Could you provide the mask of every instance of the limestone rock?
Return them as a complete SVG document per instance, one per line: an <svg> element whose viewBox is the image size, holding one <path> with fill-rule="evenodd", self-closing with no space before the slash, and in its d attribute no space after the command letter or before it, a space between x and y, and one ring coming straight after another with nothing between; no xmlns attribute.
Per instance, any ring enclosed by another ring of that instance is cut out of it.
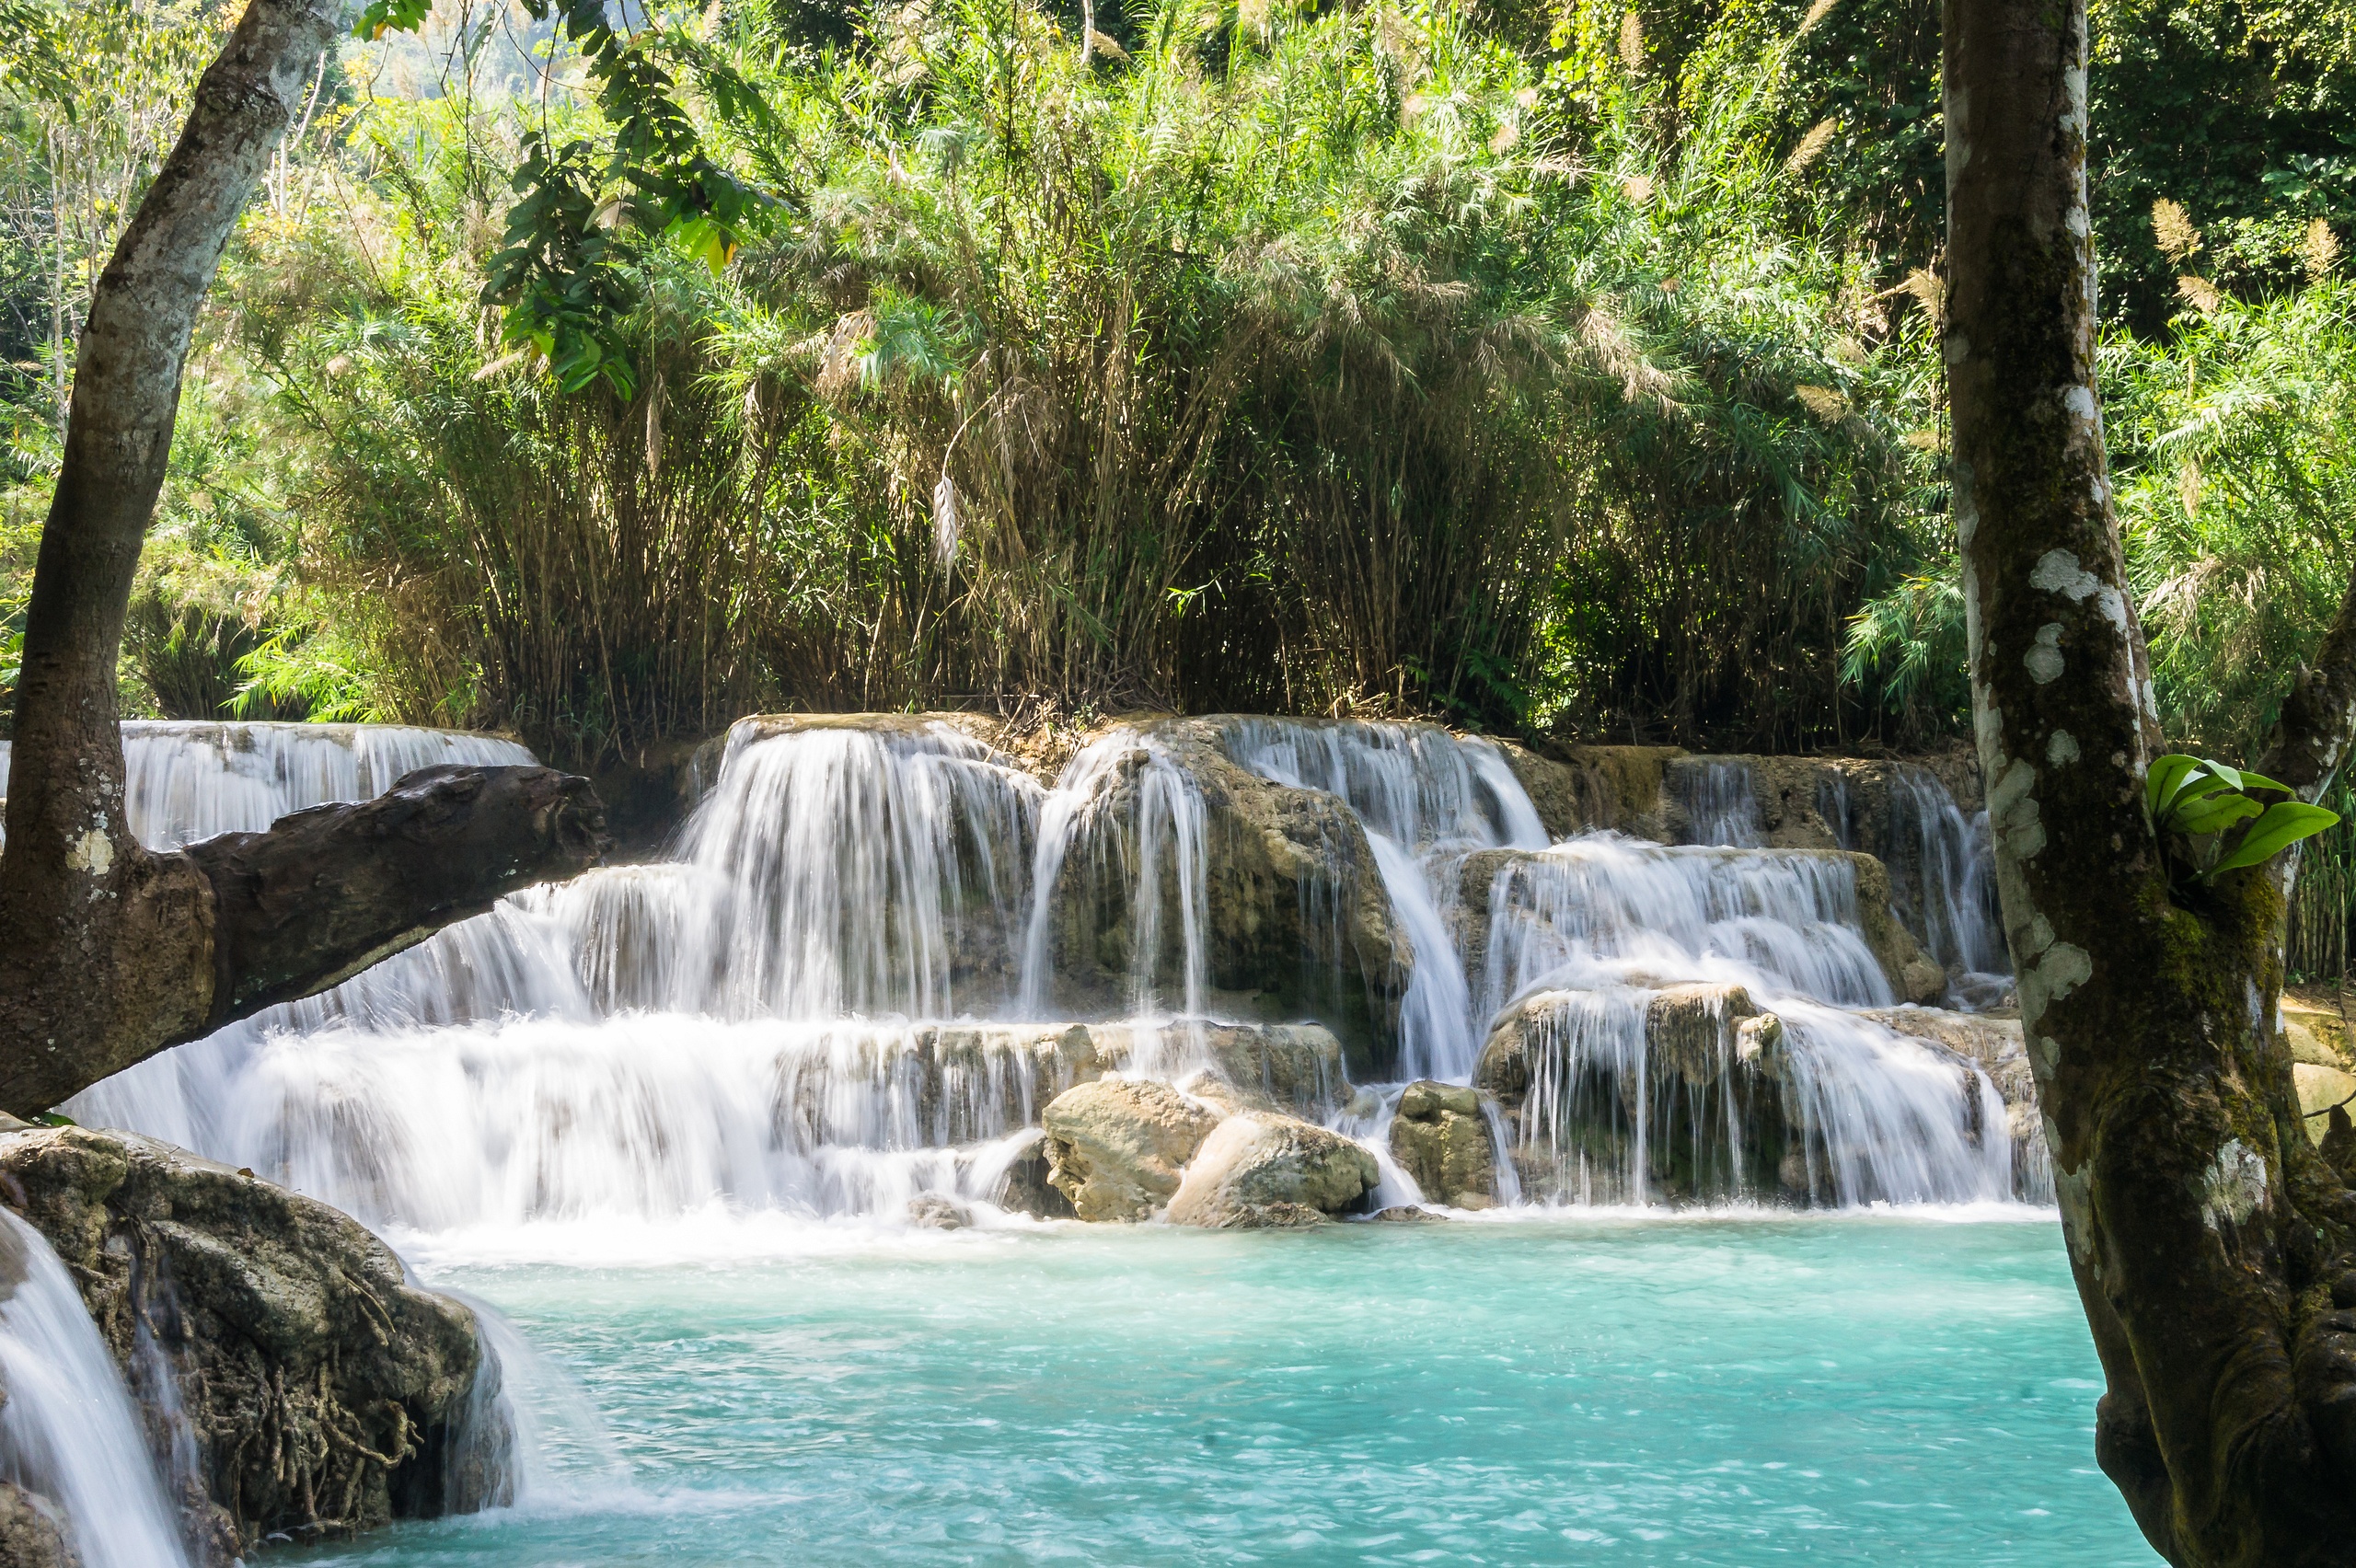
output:
<svg viewBox="0 0 2356 1568"><path fill-rule="evenodd" d="M1392 1155L1427 1199L1462 1209L1486 1209L1496 1203L1496 1150L1475 1089L1420 1079L1403 1090L1389 1136Z"/></svg>
<svg viewBox="0 0 2356 1568"><path fill-rule="evenodd" d="M1551 836L1557 839L1589 831L1610 830L1662 842L1669 841L1663 783L1666 765L1684 754L1677 746L1563 745L1549 742L1534 749L1507 740L1496 743Z"/></svg>
<svg viewBox="0 0 2356 1568"><path fill-rule="evenodd" d="M938 1193L925 1193L910 1200L907 1206L909 1224L918 1228L950 1230L964 1228L973 1223L973 1212L953 1198Z"/></svg>
<svg viewBox="0 0 2356 1568"><path fill-rule="evenodd" d="M1146 1218L1179 1190L1182 1170L1218 1124L1216 1114L1169 1086L1149 1080L1101 1078L1064 1092L1046 1106L1044 1118L1050 1182L1071 1204L1079 1219L1092 1221L1133 1221Z"/></svg>
<svg viewBox="0 0 2356 1568"><path fill-rule="evenodd" d="M1161 1026L1149 1048L1158 1057L1203 1052L1216 1075L1216 1093L1232 1099L1231 1110L1260 1109L1319 1118L1348 1103L1355 1093L1347 1076L1343 1044L1332 1031L1318 1023L1239 1024L1207 1022ZM1116 1023L1088 1026L1095 1059L1107 1070L1136 1070L1149 1045L1141 1026Z"/></svg>
<svg viewBox="0 0 2356 1568"><path fill-rule="evenodd" d="M51 1500L0 1479L0 1568L82 1568L82 1561L66 1538L60 1513Z"/></svg>
<svg viewBox="0 0 2356 1568"><path fill-rule="evenodd" d="M1308 1225L1355 1208L1380 1180L1374 1156L1349 1138L1299 1119L1270 1113L1250 1113L1229 1117L1204 1141L1169 1206L1171 1222L1223 1229Z"/></svg>
<svg viewBox="0 0 2356 1568"><path fill-rule="evenodd" d="M1207 1009L1225 1016L1266 1023L1316 1018L1342 1040L1353 1068L1370 1078L1387 1077L1397 1050L1397 1009L1414 965L1412 946L1398 925L1357 814L1329 794L1275 784L1235 763L1224 748L1225 720L1172 718L1128 722L1114 732L1134 735L1137 745L1100 779L1084 811L1092 837L1067 855L1050 899L1050 945L1056 1005L1074 1017L1126 1015L1138 969L1149 963L1134 949L1139 928L1151 922L1161 935L1150 956L1154 986L1167 997L1184 984L1181 891L1172 847L1165 844L1158 912L1133 909L1138 810L1157 755L1181 769L1200 791L1207 905L1198 913L1207 940Z"/></svg>
<svg viewBox="0 0 2356 1568"><path fill-rule="evenodd" d="M47 1239L73 1274L102 1337L121 1362L132 1366L134 1325L147 1322L176 1380L205 1495L190 1521L200 1539L218 1532L226 1551L248 1551L270 1535L351 1534L403 1516L431 1516L505 1500L466 1483L454 1451L506 1440L472 1421L496 1375L481 1357L472 1313L460 1304L410 1286L392 1251L359 1224L327 1205L141 1136L64 1126L0 1134L0 1190Z"/></svg>
<svg viewBox="0 0 2356 1568"><path fill-rule="evenodd" d="M992 1199L1003 1209L1044 1219L1065 1219L1077 1217L1071 1201L1051 1182L1051 1165L1044 1129L1028 1129L1009 1159Z"/></svg>
<svg viewBox="0 0 2356 1568"><path fill-rule="evenodd" d="M1447 1221L1448 1216L1431 1210L1412 1205L1394 1205L1383 1209L1369 1216L1373 1221L1388 1223L1424 1223Z"/></svg>
<svg viewBox="0 0 2356 1568"><path fill-rule="evenodd" d="M2293 1082L2309 1136L2319 1145L2328 1126L2327 1111L2335 1105L2345 1107L2356 1100L2356 1076L2341 1068L2305 1062L2294 1062L2292 1068Z"/></svg>

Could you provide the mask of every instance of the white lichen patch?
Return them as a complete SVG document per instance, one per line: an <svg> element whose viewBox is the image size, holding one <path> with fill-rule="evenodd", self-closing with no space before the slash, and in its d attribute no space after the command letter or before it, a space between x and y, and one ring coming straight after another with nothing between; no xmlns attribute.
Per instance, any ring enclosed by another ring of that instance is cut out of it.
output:
<svg viewBox="0 0 2356 1568"><path fill-rule="evenodd" d="M2041 625L2030 648L2025 654L2023 662L2034 681L2040 685L2050 684L2065 671L2065 660L2059 648L2059 640L2062 628L2059 622Z"/></svg>
<svg viewBox="0 0 2356 1568"><path fill-rule="evenodd" d="M2031 586L2063 596L2072 602L2082 604L2093 597L2107 618L2121 632L2127 629L2128 620L2125 600L2119 590L2104 583L2097 576L2084 567L2074 552L2054 548L2040 558L2029 577Z"/></svg>
<svg viewBox="0 0 2356 1568"><path fill-rule="evenodd" d="M2073 386L2063 391L2062 398L2064 409L2073 416L2090 421L2096 417L2098 406L2092 388L2083 386Z"/></svg>
<svg viewBox="0 0 2356 1568"><path fill-rule="evenodd" d="M2053 1174L2056 1202L2062 1216L2065 1239L2074 1260L2099 1275L2098 1262L2094 1247L2090 1181L2085 1170L2064 1170L2057 1165ZM2061 1147L2058 1132L2047 1117L2048 1147L2058 1150Z"/></svg>
<svg viewBox="0 0 2356 1568"><path fill-rule="evenodd" d="M2264 1158L2235 1137L2222 1146L2204 1177L2202 1198L2204 1223L2213 1231L2228 1224L2239 1226L2267 1203L2269 1187Z"/></svg>
<svg viewBox="0 0 2356 1568"><path fill-rule="evenodd" d="M2031 792L2038 778L2035 767L2026 758L2013 758L1989 792L1988 804L1992 826L2001 844L2021 861L2032 859L2045 845L2045 831L2039 819L2040 806Z"/></svg>
<svg viewBox="0 0 2356 1568"><path fill-rule="evenodd" d="M2080 759L2081 754L2078 744L2067 731L2056 729L2048 739L2047 757L2050 764L2058 767L2074 763Z"/></svg>
<svg viewBox="0 0 2356 1568"><path fill-rule="evenodd" d="M69 847L65 862L69 870L103 878L110 869L114 852L110 840L102 830L93 827Z"/></svg>

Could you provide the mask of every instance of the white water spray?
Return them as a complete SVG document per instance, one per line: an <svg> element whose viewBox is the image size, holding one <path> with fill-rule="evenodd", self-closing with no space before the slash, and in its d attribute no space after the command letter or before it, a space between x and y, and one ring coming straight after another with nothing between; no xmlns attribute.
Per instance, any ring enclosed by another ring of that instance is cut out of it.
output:
<svg viewBox="0 0 2356 1568"><path fill-rule="evenodd" d="M0 1383L5 1383L6 1403L0 1405L0 1475L58 1505L70 1539L87 1568L187 1568L187 1557L123 1380L63 1264L40 1232L10 1211L0 1211Z"/></svg>

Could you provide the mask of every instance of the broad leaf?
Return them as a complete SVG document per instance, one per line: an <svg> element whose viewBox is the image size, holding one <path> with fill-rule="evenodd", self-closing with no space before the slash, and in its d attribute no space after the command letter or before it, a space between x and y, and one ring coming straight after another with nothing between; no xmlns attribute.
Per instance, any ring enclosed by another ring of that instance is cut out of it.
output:
<svg viewBox="0 0 2356 1568"><path fill-rule="evenodd" d="M2220 832L2235 823L2258 816L2264 808L2246 796L2229 791L2221 792L2180 807L2171 814L2175 830L2192 836L2202 836Z"/></svg>
<svg viewBox="0 0 2356 1568"><path fill-rule="evenodd" d="M2207 875L2212 879L2224 871L2258 864L2288 846L2323 831L2339 821L2338 813L2295 801L2269 806L2248 828L2237 847L2220 860Z"/></svg>

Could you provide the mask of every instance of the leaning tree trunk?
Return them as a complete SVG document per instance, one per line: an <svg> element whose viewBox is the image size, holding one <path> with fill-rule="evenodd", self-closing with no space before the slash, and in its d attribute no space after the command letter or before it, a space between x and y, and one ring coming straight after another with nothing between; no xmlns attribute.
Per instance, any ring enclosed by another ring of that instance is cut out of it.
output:
<svg viewBox="0 0 2356 1568"><path fill-rule="evenodd" d="M340 0L254 0L203 78L182 134L96 285L79 353L61 473L40 545L23 644L0 876L0 1110L37 1111L158 1049L275 1001L318 988L529 882L578 870L596 855L603 824L585 783L540 769L498 769L411 779L398 801L293 818L283 830L187 854L150 854L128 831L114 684L121 635L136 564L164 476L192 328L235 223L322 51L331 47Z"/></svg>
<svg viewBox="0 0 2356 1568"><path fill-rule="evenodd" d="M1949 199L1947 361L1952 377L1954 513L1964 565L1978 752L1985 774L2004 913L2072 1265L2108 1384L2097 1412L2096 1453L2154 1547L2179 1565L2345 1563L2356 1551L2356 1199L2306 1137L2276 1018L2284 894L2281 872L2253 868L2203 887L2177 876L2142 805L2142 778L2159 741L2149 670L2114 523L2096 386L2095 273L2085 182L2087 55L2085 0L1946 0L1944 81ZM2320 794L2346 743L2356 681L2356 611L2344 608L2316 672L2304 677L2271 755L2304 796Z"/></svg>

